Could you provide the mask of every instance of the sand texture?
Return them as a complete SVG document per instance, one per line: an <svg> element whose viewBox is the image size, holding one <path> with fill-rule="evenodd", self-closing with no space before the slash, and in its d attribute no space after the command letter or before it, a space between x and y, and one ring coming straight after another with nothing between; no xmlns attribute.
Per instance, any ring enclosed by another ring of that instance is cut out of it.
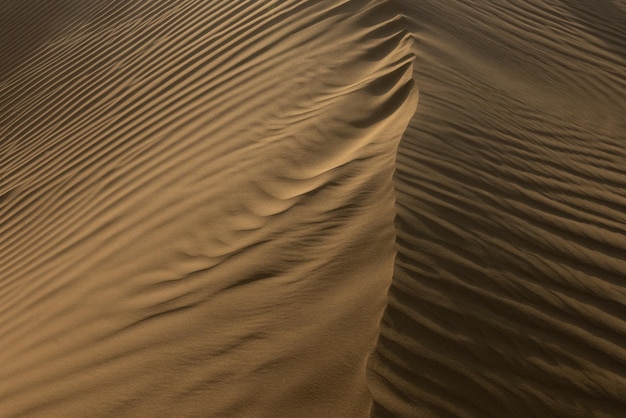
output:
<svg viewBox="0 0 626 418"><path fill-rule="evenodd" d="M398 256L381 335L373 361L371 387L376 400L374 417L624 417L626 411L626 2L596 0L518 1L496 0L403 0L402 7L415 38L415 80L420 92L419 106L398 149L396 178Z"/></svg>
<svg viewBox="0 0 626 418"><path fill-rule="evenodd" d="M0 417L370 417L622 417L626 412L626 4L623 0L0 0Z"/></svg>

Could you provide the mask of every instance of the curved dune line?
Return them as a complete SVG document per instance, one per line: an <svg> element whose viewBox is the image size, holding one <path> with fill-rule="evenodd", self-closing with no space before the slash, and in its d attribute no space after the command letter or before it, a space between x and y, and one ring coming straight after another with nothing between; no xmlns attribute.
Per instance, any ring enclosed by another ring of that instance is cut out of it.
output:
<svg viewBox="0 0 626 418"><path fill-rule="evenodd" d="M626 266L626 124L626 7L619 1L412 0L262 1L114 1L46 2L8 0L0 9L0 180L0 416L120 416L503 417L621 416L626 408L625 288Z"/></svg>
<svg viewBox="0 0 626 418"><path fill-rule="evenodd" d="M393 282L377 348L370 362L370 387L375 400L372 416L548 417L579 416L620 417L626 409L626 288L626 199L626 153L623 118L626 94L625 13L619 2L529 1L488 0L467 2L445 1L398 2L415 33L415 80L420 89L420 105L400 144L395 175L398 249Z"/></svg>
<svg viewBox="0 0 626 418"><path fill-rule="evenodd" d="M412 79L411 37L389 3L378 1L241 1L193 1L83 2L74 10L50 3L41 9L32 1L8 3L10 38L18 47L2 46L14 59L0 68L0 197L0 416L268 416L367 416L372 404L366 381L366 361L375 344L393 264L393 172L396 146L415 108L416 94ZM40 24L46 16L54 22L40 29L25 23Z"/></svg>

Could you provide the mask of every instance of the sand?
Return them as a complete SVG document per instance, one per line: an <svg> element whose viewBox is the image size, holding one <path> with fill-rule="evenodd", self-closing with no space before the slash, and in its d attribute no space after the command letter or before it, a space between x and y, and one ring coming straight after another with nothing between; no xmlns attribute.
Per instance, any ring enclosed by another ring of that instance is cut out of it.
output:
<svg viewBox="0 0 626 418"><path fill-rule="evenodd" d="M0 0L0 237L0 417L620 417L626 409L626 3L612 0L348 0L74 1Z"/></svg>

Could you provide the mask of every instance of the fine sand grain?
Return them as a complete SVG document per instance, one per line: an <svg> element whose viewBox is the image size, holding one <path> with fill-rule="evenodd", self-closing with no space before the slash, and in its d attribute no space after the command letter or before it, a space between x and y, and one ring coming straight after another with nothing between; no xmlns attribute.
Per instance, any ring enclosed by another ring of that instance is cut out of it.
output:
<svg viewBox="0 0 626 418"><path fill-rule="evenodd" d="M626 408L626 5L623 0L74 0L0 0L0 417L368 417L622 417Z"/></svg>

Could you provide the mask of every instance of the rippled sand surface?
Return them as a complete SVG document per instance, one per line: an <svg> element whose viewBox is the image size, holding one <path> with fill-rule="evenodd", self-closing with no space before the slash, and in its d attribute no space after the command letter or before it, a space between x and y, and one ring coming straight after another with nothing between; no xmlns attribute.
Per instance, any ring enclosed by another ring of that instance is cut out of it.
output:
<svg viewBox="0 0 626 418"><path fill-rule="evenodd" d="M74 1L0 0L0 257L0 417L535 417L622 416L626 400L626 3L608 0L346 0Z"/></svg>
<svg viewBox="0 0 626 418"><path fill-rule="evenodd" d="M395 176L398 250L389 301L373 361L371 387L376 400L374 417L621 417L626 411L626 4L622 1L595 1L417 0L401 2L406 21L415 37L415 80L420 92L419 106L399 146Z"/></svg>

